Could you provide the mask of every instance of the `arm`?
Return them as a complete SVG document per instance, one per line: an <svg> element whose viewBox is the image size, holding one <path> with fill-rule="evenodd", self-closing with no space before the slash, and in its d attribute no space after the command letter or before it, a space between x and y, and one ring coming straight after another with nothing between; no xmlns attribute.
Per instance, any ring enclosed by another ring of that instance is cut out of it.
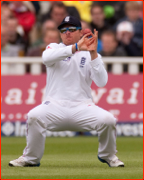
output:
<svg viewBox="0 0 144 180"><path fill-rule="evenodd" d="M51 44L47 46L45 51L44 51L42 55L43 63L47 66L51 66L57 62L62 60L70 56L72 56L72 45L60 48L59 49L59 45L55 43L51 43Z"/></svg>
<svg viewBox="0 0 144 180"><path fill-rule="evenodd" d="M76 52L76 48L75 44L60 48L59 49L59 45L55 43L51 43L51 44L47 46L45 51L44 51L42 55L43 63L47 66L51 66L57 62L62 60L70 56ZM88 33L90 34L86 34L78 43L79 50L83 51L87 51L91 49L91 46L89 49L89 44L91 44L94 39L94 38L89 39L85 37L93 33Z"/></svg>
<svg viewBox="0 0 144 180"><path fill-rule="evenodd" d="M89 48L90 48L89 53L90 51L91 60L90 64L92 68L91 67L90 73L91 71L91 78L95 83L98 87L104 87L106 84L108 80L108 75L104 67L104 64L102 60L100 55L97 53L98 37L98 33L94 28L94 35L92 35L93 37L93 39L92 43Z"/></svg>
<svg viewBox="0 0 144 180"><path fill-rule="evenodd" d="M108 80L108 76L107 72L104 67L104 64L102 60L100 55L98 53L98 57L97 57L93 60L90 62L91 67L92 67L90 71L91 72L91 76L90 76L91 78L95 83L98 87L104 87L106 84Z"/></svg>

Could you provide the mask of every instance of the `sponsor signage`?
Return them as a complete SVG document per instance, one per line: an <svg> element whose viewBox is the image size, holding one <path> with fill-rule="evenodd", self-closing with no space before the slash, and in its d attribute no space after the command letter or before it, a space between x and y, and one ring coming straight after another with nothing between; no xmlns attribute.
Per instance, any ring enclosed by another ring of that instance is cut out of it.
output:
<svg viewBox="0 0 144 180"><path fill-rule="evenodd" d="M109 78L108 82L106 86L102 88L98 88L93 82L92 87L92 94L94 103L103 108L111 112L118 120L118 122L142 122L143 120L143 76L142 74L136 75L131 75L127 74L117 75L109 74Z"/></svg>
<svg viewBox="0 0 144 180"><path fill-rule="evenodd" d="M19 121L13 122L8 121L1 124L1 135L4 136L26 136L26 123L24 123ZM143 136L143 123L119 123L116 125L117 131L117 136ZM66 131L62 131L58 132L47 131L46 134L47 137L71 137L76 136L80 134L82 135L93 136L97 136L97 131L83 132L79 133L79 132Z"/></svg>
<svg viewBox="0 0 144 180"><path fill-rule="evenodd" d="M3 134L7 135L3 129L11 129L8 134L11 135L20 135L16 129L21 129L22 134L26 119L27 114L31 109L40 104L44 100L44 96L46 81L46 74L38 75L8 76L1 76L1 116L2 128ZM112 113L116 117L121 125L118 129L123 129L121 123L129 123L128 124L130 129L137 129L132 127L131 123L137 123L136 126L137 128L137 124L142 124L143 118L143 75L141 74L135 75L131 75L127 74L117 75L109 74L109 79L107 85L104 87L99 88L92 82L92 94L94 103L99 106L107 110ZM19 128L18 127L18 123L20 123ZM124 130L120 130L123 132Z"/></svg>

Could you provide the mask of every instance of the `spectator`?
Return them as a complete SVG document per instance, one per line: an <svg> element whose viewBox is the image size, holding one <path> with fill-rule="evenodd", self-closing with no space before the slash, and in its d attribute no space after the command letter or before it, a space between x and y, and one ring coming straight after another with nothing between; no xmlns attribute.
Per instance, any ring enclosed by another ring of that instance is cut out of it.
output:
<svg viewBox="0 0 144 180"><path fill-rule="evenodd" d="M4 5L1 7L1 22L2 24L6 24L8 19L15 17L14 16L13 12L11 10L8 6Z"/></svg>
<svg viewBox="0 0 144 180"><path fill-rule="evenodd" d="M19 45L19 46L23 52L23 55L26 48L25 45L26 47L26 43L24 37L22 37L20 33L19 33L17 29L18 27L18 20L16 18L12 18L7 21L8 31L9 29L8 33L9 39L9 43L15 45Z"/></svg>
<svg viewBox="0 0 144 180"><path fill-rule="evenodd" d="M101 36L102 46L102 51L100 51L100 54L103 56L126 56L126 53L122 47L118 47L118 42L116 38L116 36L114 32L110 30L103 32Z"/></svg>
<svg viewBox="0 0 144 180"><path fill-rule="evenodd" d="M54 20L56 22L57 26L60 25L60 24L64 18L65 17L67 16L67 10L65 6L64 7L63 3L58 3L54 5L51 10L51 16L52 20Z"/></svg>
<svg viewBox="0 0 144 180"><path fill-rule="evenodd" d="M43 42L42 38L40 38L44 36L43 35L46 31L51 30L57 30L57 26L55 22L56 21L50 20L52 19L47 19L46 22L45 20L41 26L40 33L38 34L40 34L38 39L32 44L33 48L34 46L38 46L42 44Z"/></svg>
<svg viewBox="0 0 144 180"><path fill-rule="evenodd" d="M42 44L36 47L32 48L31 47L27 54L27 56L41 56L43 51L45 50L46 46L50 44L51 43L60 43L60 36L58 31L56 30L48 30L44 32L43 37L43 42L41 43ZM45 65L42 65L42 72L45 73L46 71Z"/></svg>
<svg viewBox="0 0 144 180"><path fill-rule="evenodd" d="M48 30L44 32L43 36L43 40L42 44L37 47L32 48L28 51L27 56L41 56L43 51L44 51L46 46L51 43L60 43L60 39L59 32L56 30Z"/></svg>
<svg viewBox="0 0 144 180"><path fill-rule="evenodd" d="M58 3L54 3L49 12L43 15L41 19L42 23L46 20L49 19L50 19L54 20L57 26L59 26L62 21L67 15L68 14L66 6L61 2L56 2Z"/></svg>
<svg viewBox="0 0 144 180"><path fill-rule="evenodd" d="M98 3L103 7L105 16L106 19L105 19L107 23L111 26L115 24L118 20L124 17L124 9L125 1L99 1ZM94 3L96 2L97 4L96 0Z"/></svg>
<svg viewBox="0 0 144 180"><path fill-rule="evenodd" d="M51 20L53 19L49 19L45 21L42 25L42 33L43 33L48 30L57 30L57 26L55 22L56 21Z"/></svg>
<svg viewBox="0 0 144 180"><path fill-rule="evenodd" d="M125 14L126 16L119 21L118 21L114 27L115 31L117 28L118 24L124 21L128 21L132 23L134 31L134 34L132 38L131 37L131 42L129 42L133 45L131 46L135 46L135 47L138 51L134 51L130 48L132 50L128 50L129 56L142 56L143 42L143 21L140 17L141 7L140 8L140 3L139 3L136 1L128 1L130 2L126 2L125 7ZM139 51L139 53L137 52Z"/></svg>
<svg viewBox="0 0 144 180"><path fill-rule="evenodd" d="M94 3L91 7L91 12L92 22L91 21L92 30L93 32L95 28L98 32L98 37L100 40L101 35L104 31L109 29L109 25L106 23L105 18L104 12L102 6L98 4Z"/></svg>
<svg viewBox="0 0 144 180"><path fill-rule="evenodd" d="M13 12L14 13L16 18L18 19L18 23L22 26L24 30L26 35L28 36L28 34L32 28L35 23L35 19L34 8L32 4L30 3L32 2L24 1L26 2L20 1L13 1L10 3L10 7Z"/></svg>
<svg viewBox="0 0 144 180"><path fill-rule="evenodd" d="M51 7L50 8L49 12L42 16L41 21L42 22L46 20L47 19L52 18L51 13L51 12L53 9L53 7L59 6L60 9L60 6L63 7L64 11L66 10L66 14L69 15L77 17L79 19L80 19L80 15L77 9L74 5L70 6L66 6L68 5L64 3L67 3L63 1L64 2L50 1L49 2ZM61 10L56 10L59 11Z"/></svg>
<svg viewBox="0 0 144 180"><path fill-rule="evenodd" d="M117 39L118 39L120 44L123 46L126 51L129 57L130 56L140 56L142 52L141 51L141 50L133 40L134 32L133 26L132 23L131 23L128 21L124 21L120 23L119 23L117 27Z"/></svg>
<svg viewBox="0 0 144 180"><path fill-rule="evenodd" d="M9 44L8 41L9 36L8 35L8 28L6 26L2 25L1 28L1 57L10 57L19 56L19 48L18 46Z"/></svg>
<svg viewBox="0 0 144 180"><path fill-rule="evenodd" d="M29 35L31 31L35 24L35 20L36 18L35 14L35 10L31 2L27 1L12 1L9 6L13 12L15 16L18 20L18 24L23 28L24 32L24 37L26 44L25 52L27 52L27 50L29 46L31 40L30 35Z"/></svg>
<svg viewBox="0 0 144 180"><path fill-rule="evenodd" d="M124 48L120 46L119 48L118 45L118 41L117 41L115 32L114 32L111 30L106 30L108 31L104 31L101 36L102 46L102 51L98 52L103 56L125 56L127 55L124 49L122 49ZM112 64L108 64L107 67L108 72L111 72L112 70ZM123 64L124 72L127 72L127 65L124 64L124 66Z"/></svg>

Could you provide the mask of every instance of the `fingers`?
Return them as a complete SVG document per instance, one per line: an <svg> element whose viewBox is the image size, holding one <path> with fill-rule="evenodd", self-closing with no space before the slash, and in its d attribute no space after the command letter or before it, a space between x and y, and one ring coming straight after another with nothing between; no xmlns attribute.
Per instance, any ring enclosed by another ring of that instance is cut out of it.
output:
<svg viewBox="0 0 144 180"><path fill-rule="evenodd" d="M98 30L97 32L95 28L94 30L94 34L91 32L88 33L83 36L83 38L88 38L90 36L94 37L94 35L97 40L98 38Z"/></svg>
<svg viewBox="0 0 144 180"><path fill-rule="evenodd" d="M93 33L91 32L86 34L82 37L85 38L87 38L89 36L93 36Z"/></svg>
<svg viewBox="0 0 144 180"><path fill-rule="evenodd" d="M89 39L87 44L90 44L98 42L97 41L97 37L93 36L93 37Z"/></svg>
<svg viewBox="0 0 144 180"><path fill-rule="evenodd" d="M93 38L90 38L87 44L89 45L93 43L95 41L95 37L91 37Z"/></svg>
<svg viewBox="0 0 144 180"><path fill-rule="evenodd" d="M95 28L94 30L94 34L98 39L98 30L97 32Z"/></svg>

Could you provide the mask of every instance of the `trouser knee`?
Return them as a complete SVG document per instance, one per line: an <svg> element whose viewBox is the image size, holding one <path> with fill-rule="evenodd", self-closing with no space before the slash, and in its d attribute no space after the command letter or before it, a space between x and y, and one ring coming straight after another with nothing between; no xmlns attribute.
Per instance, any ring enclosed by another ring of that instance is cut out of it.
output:
<svg viewBox="0 0 144 180"><path fill-rule="evenodd" d="M27 117L27 123L30 124L34 123L37 119L37 117L36 112L35 114L33 110L32 110L28 112Z"/></svg>
<svg viewBox="0 0 144 180"><path fill-rule="evenodd" d="M116 125L116 121L117 121L115 117L110 113L108 113L104 119L104 124L107 126L115 126Z"/></svg>

